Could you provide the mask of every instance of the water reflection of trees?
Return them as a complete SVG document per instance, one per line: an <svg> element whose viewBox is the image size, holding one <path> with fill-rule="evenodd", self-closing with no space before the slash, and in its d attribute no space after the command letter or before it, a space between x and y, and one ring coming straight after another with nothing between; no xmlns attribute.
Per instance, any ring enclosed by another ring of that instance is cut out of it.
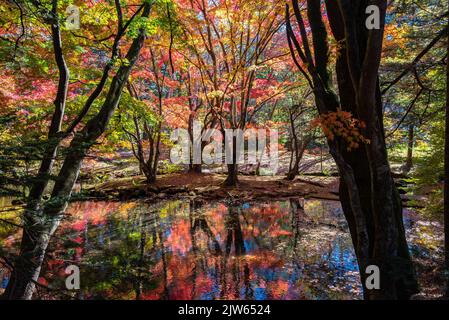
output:
<svg viewBox="0 0 449 320"><path fill-rule="evenodd" d="M210 299L225 298L231 295L235 298L241 298L251 299L251 291L249 281L249 266L242 257L246 253L240 219L240 207L237 205L230 205L227 209L224 226L226 235L224 242L224 249L222 249L216 235L210 227L205 213L201 208L201 204L191 200L189 216L190 222L190 231L192 242L192 251L194 255L194 265L192 271L193 286L192 287L192 298L198 298L202 293L197 291L197 286L196 282L199 274L211 274L215 282L213 286L217 288L210 297ZM206 245L207 250L201 250L197 240L202 234L207 238ZM243 298L240 294L241 287L245 288ZM231 275L230 279L227 278Z"/></svg>
<svg viewBox="0 0 449 320"><path fill-rule="evenodd" d="M80 224L82 217L74 216L74 221L66 221L50 247L44 272L47 281L60 288L64 286L61 268L72 263L79 265L81 270L82 292L76 298L165 299L205 299L304 298L327 297L327 283L335 283L335 278L343 276L347 269L345 264L351 261L351 252L344 251L347 245L338 228L332 228L326 216L319 221L305 213L303 200L293 198L288 201L259 204L218 203L204 205L198 200L168 202L155 205L140 203L121 205L111 211L101 209L101 204L91 209L95 212L102 212L101 217ZM58 293L50 292L48 297L55 297Z"/></svg>

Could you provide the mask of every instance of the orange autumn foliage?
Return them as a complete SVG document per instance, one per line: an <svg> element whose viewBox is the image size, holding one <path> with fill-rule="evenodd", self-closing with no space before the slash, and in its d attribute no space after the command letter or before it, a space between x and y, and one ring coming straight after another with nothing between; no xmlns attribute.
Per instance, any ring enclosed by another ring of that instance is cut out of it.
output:
<svg viewBox="0 0 449 320"><path fill-rule="evenodd" d="M334 140L336 136L341 138L347 145L347 150L350 151L359 148L361 144L369 144L371 141L363 136L362 131L366 126L364 122L353 117L352 113L343 110L339 108L336 112L331 112L319 116L312 121L312 126L321 128L323 132L329 140Z"/></svg>

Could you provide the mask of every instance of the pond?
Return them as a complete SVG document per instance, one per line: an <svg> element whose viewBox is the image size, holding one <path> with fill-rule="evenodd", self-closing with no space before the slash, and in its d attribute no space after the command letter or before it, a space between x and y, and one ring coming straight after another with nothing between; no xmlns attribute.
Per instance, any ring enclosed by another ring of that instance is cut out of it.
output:
<svg viewBox="0 0 449 320"><path fill-rule="evenodd" d="M39 282L53 288L65 288L65 268L69 265L76 265L80 268L81 289L72 297L79 299L362 299L362 294L357 264L347 226L339 202L293 198L283 201L244 203L237 204L227 201L205 203L192 199L166 201L156 204L149 204L143 201L125 202L110 202L92 201L71 203L66 216L51 242ZM3 248L13 252L20 240L20 232L11 227L1 226L0 239ZM48 299L68 298L66 291L39 289L35 298ZM8 280L8 273L4 271L0 278L4 288ZM409 230L413 223L408 219L406 223Z"/></svg>

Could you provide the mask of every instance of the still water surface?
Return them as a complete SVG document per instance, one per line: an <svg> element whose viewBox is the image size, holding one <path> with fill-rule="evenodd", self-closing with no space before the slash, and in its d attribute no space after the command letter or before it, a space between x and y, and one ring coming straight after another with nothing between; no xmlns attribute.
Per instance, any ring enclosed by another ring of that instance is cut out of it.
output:
<svg viewBox="0 0 449 320"><path fill-rule="evenodd" d="M81 290L73 297L80 299L362 299L357 264L347 226L339 202L316 200L293 199L282 201L235 204L223 201L204 204L192 199L187 199L150 204L143 201L127 202L100 202L90 201L71 203L67 215L50 243L39 283L56 288L65 288L65 268L72 264L79 266L81 273ZM435 252L428 240L432 238L411 217L411 213L405 210L405 223L412 253L421 256L432 256ZM0 243L3 250L14 254L20 242L21 231L11 225L0 224ZM67 298L66 292L39 289L35 298L46 299ZM10 211L11 201L0 197L0 211L3 219L14 219L15 211ZM6 286L9 276L7 271L0 268L0 288Z"/></svg>
<svg viewBox="0 0 449 320"><path fill-rule="evenodd" d="M81 273L81 289L74 298L81 299L361 299L361 289L356 260L345 220L338 202L296 199L266 203L253 203L233 204L229 202L218 202L203 204L191 199L148 204L142 201L130 202L76 202L69 206L67 218L63 221L48 249L40 283L63 289L65 278L64 269L71 264L79 266ZM20 240L20 232L3 228L0 236L1 246L13 252ZM51 299L68 297L61 293L42 290L38 291L38 298ZM9 276L4 272L0 277L4 288ZM405 220L408 228L412 222Z"/></svg>

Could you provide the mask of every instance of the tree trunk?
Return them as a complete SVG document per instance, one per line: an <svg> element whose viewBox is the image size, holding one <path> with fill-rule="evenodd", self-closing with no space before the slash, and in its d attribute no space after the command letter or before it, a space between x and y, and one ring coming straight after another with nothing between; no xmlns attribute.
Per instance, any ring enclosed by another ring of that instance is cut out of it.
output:
<svg viewBox="0 0 449 320"><path fill-rule="evenodd" d="M45 256L45 252L48 245L49 239L53 233L55 228L59 225L59 221L44 221L45 218L37 218L35 213L24 215L24 231L21 243L20 252L18 257L14 262L14 268L12 271L10 280L4 293L1 299L16 300L27 300L31 299L35 289L35 283L38 279L41 270L41 266Z"/></svg>
<svg viewBox="0 0 449 320"><path fill-rule="evenodd" d="M292 164L289 169L289 171L285 180L292 181L295 179L299 172L299 165L303 157L305 149L305 143L301 141L302 142L297 142L297 145L293 147L295 148L294 153Z"/></svg>
<svg viewBox="0 0 449 320"><path fill-rule="evenodd" d="M54 104L55 108L52 116L47 140L45 146L41 163L35 179L32 184L28 198L26 211L32 212L39 209L39 204L50 180L53 166L61 140L60 133L65 110L70 74L63 53L60 26L58 11L58 3L53 0L52 7L52 16L51 27L53 48L55 59L59 74L58 87Z"/></svg>
<svg viewBox="0 0 449 320"><path fill-rule="evenodd" d="M200 164L192 164L192 162L189 166L189 173L193 173L200 174L202 173L202 165Z"/></svg>
<svg viewBox="0 0 449 320"><path fill-rule="evenodd" d="M94 143L104 132L114 111L119 103L124 86L144 44L145 35L142 29L138 37L134 39L126 56L130 64L119 67L112 81L104 102L100 110L73 139L68 149L65 159L54 186L50 201L38 212L26 212L24 216L24 230L21 243L20 256L16 259L14 269L2 299L31 299L39 276L47 247L51 237L57 228L65 212L83 160ZM148 2L144 8L142 15L147 18L150 12L151 6Z"/></svg>
<svg viewBox="0 0 449 320"><path fill-rule="evenodd" d="M156 175L153 169L149 164L148 162L142 161L141 163L141 167L144 175L148 184L153 184L155 181L156 183Z"/></svg>
<svg viewBox="0 0 449 320"><path fill-rule="evenodd" d="M337 135L328 139L329 150L337 165L340 175L340 197L343 210L349 226L359 266L365 299L409 299L418 289L415 273L405 238L405 232L402 219L402 208L400 198L394 183L388 161L383 124L382 102L378 78L378 71L380 63L387 2L383 0L374 1L381 11L381 29L367 30L365 24L367 6L374 3L364 0L326 0L326 8L330 26L336 41L342 44L337 55L336 70L339 96L336 95L329 70L329 52L328 37L321 10L320 1L307 0L307 12L313 43L313 54L310 48L305 25L298 2L293 0L293 7L300 31L302 48L293 32L287 11L287 29L290 48L294 55L293 45L300 57L306 64L313 86L316 104L320 114L336 113L339 108L349 112L356 118L364 122L366 126L361 132L370 142L352 151L348 151L345 139ZM366 267L375 264L380 270L380 290L368 289L365 282L367 278ZM302 73L307 73L297 64Z"/></svg>
<svg viewBox="0 0 449 320"><path fill-rule="evenodd" d="M410 124L408 130L408 135L407 154L406 162L403 169L404 174L405 173L409 173L413 166L413 158L414 138L414 125Z"/></svg>
<svg viewBox="0 0 449 320"><path fill-rule="evenodd" d="M191 173L201 174L202 172L202 164L200 163L194 164L194 159L193 150L195 147L195 140L198 138L200 139L200 151L201 155L206 143L202 141L201 140L201 135L200 137L194 137L194 133L193 131L195 118L191 115L189 115L188 128L188 132L190 140L191 146L189 168L188 172Z"/></svg>
<svg viewBox="0 0 449 320"><path fill-rule="evenodd" d="M287 174L286 179L286 180L291 181L293 181L296 177L298 173L299 169L299 162L295 160L295 164L293 166L289 171Z"/></svg>
<svg viewBox="0 0 449 320"><path fill-rule="evenodd" d="M339 151L345 161L353 171L354 180L348 179L342 174L342 187L343 191L341 198L343 210L350 226L351 233L356 250L366 299L407 299L413 294L417 292L417 285L416 278L405 237L405 232L402 219L402 207L400 198L391 175L386 148L382 115L382 104L376 70L374 75L361 77L359 83L360 87L354 84L354 77L351 73L354 67L350 63L353 53L349 53L348 49L342 48L340 57L337 62L337 74L340 97L340 104L344 110L349 111L365 121L367 128L365 134L369 137L371 142L365 147L349 152L343 147ZM349 189L358 195L361 206L361 213L364 219L368 238L368 250L361 248L360 237L357 230L357 221L359 213L355 212ZM368 290L365 285L366 274L364 269L369 265L377 265L380 270L381 290ZM365 48L364 43L369 43L366 37L366 30L362 24L359 36L359 55L364 56L366 50L379 51L378 46L371 49ZM338 26L334 26L334 33L337 39L346 39L347 45L351 45L350 50L357 51L357 46L349 43L353 38L348 32L341 34ZM352 1L353 13L363 12L367 3L361 4L357 12L357 6ZM377 55L369 62L371 67L376 64ZM344 15L349 13L349 8L343 6ZM340 171L346 171L345 166L340 166ZM348 1L343 1L350 6Z"/></svg>
<svg viewBox="0 0 449 320"><path fill-rule="evenodd" d="M228 164L227 167L228 171L226 180L224 181L224 185L227 186L236 186L238 183L238 164Z"/></svg>
<svg viewBox="0 0 449 320"><path fill-rule="evenodd" d="M227 186L236 186L238 183L238 167L237 160L238 162L237 153L237 139L235 135L234 134L232 141L232 151L233 149L232 156L232 163L227 164L227 170L228 168L227 177L225 181L224 180L224 185Z"/></svg>
<svg viewBox="0 0 449 320"><path fill-rule="evenodd" d="M152 171L150 174L146 175L146 180L148 184L152 184L156 182L156 173L155 175Z"/></svg>
<svg viewBox="0 0 449 320"><path fill-rule="evenodd" d="M286 180L293 181L295 178L299 170L299 164L300 160L299 155L299 140L296 131L293 114L289 109L290 131L291 129L292 141L291 159L289 167L289 171L287 175Z"/></svg>
<svg viewBox="0 0 449 320"><path fill-rule="evenodd" d="M154 130L144 119L143 126L135 114L133 117L133 121L135 129L135 134L127 132L130 138L133 153L137 161L138 159L140 172L144 174L149 185L156 182L158 163L159 163L160 149L160 144L162 124L160 120ZM131 95L135 98L141 100L136 91L129 82L128 85L128 89ZM149 146L148 158L145 157L144 146L143 141L146 135ZM162 111L161 96L159 96L159 116L162 116ZM141 124L143 128L141 130ZM141 134L143 130L144 134ZM135 143L136 149L134 146Z"/></svg>

